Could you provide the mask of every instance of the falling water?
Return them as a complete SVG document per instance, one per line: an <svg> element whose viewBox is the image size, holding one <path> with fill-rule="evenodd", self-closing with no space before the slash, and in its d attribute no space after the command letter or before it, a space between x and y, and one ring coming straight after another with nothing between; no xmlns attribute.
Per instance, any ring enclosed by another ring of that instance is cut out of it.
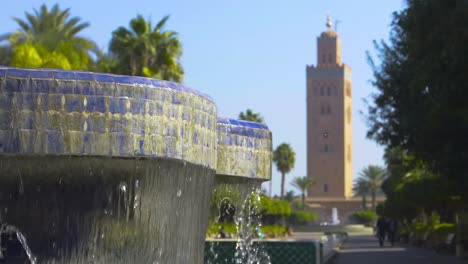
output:
<svg viewBox="0 0 468 264"><path fill-rule="evenodd" d="M32 253L32 252L27 243L25 236L18 230L16 230L17 239L18 239L26 253L30 262L30 264L36 264L36 258Z"/></svg>
<svg viewBox="0 0 468 264"><path fill-rule="evenodd" d="M0 188L0 206L2 213L2 221L16 226L21 232L16 233L32 263L50 263L82 264L87 263L200 263L203 258L204 233L210 195L210 191L199 191L212 188L214 171L205 167L168 159L123 159L107 158L91 159L75 157L57 157L1 158L0 169L2 173ZM21 181L17 173L17 168L21 168ZM22 184L23 194L18 192Z"/></svg>
<svg viewBox="0 0 468 264"><path fill-rule="evenodd" d="M261 227L260 201L261 193L259 180L240 177L233 177L221 175L216 175L216 182L214 191L212 196L211 207L210 222L212 226L219 226L228 225L231 217L235 226L235 232L231 239L236 242L234 258L226 258L224 253L226 249L224 247L225 243L213 241L207 244L205 259L205 264L271 264L270 259L266 251L260 243L253 243L258 237L258 233ZM225 211L223 211L223 202L229 201L231 207L224 207ZM231 210L225 208L235 208L235 211ZM210 235L216 237L216 234L208 234Z"/></svg>

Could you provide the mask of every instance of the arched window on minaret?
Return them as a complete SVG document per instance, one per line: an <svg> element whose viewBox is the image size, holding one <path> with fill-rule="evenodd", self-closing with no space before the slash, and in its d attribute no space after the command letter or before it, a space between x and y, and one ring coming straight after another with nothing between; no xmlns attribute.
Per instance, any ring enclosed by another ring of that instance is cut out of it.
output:
<svg viewBox="0 0 468 264"><path fill-rule="evenodd" d="M320 95L323 96L324 96L324 88L322 85L320 88Z"/></svg>
<svg viewBox="0 0 468 264"><path fill-rule="evenodd" d="M330 96L331 94L331 88L329 87L327 87L327 96Z"/></svg>

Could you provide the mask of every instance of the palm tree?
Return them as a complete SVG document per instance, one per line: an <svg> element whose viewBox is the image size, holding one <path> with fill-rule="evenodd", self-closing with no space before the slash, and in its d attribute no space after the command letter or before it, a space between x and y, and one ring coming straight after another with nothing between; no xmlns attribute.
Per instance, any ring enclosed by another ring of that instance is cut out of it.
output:
<svg viewBox="0 0 468 264"><path fill-rule="evenodd" d="M249 109L248 109L244 112L240 112L238 117L240 120L251 121L264 124L264 122L263 117L259 114L261 113L254 113L253 110Z"/></svg>
<svg viewBox="0 0 468 264"><path fill-rule="evenodd" d="M91 51L96 48L95 42L77 35L91 24L85 22L81 22L81 18L77 17L70 17L70 9L61 10L57 3L49 10L44 3L39 10L34 9L34 15L25 11L26 20L18 18L13 18L18 24L20 28L19 30L11 34L4 35L3 38L7 38L13 46L20 43L24 43L28 42L34 45L39 44L52 51L56 50L60 45L61 43L71 41L77 50Z"/></svg>
<svg viewBox="0 0 468 264"><path fill-rule="evenodd" d="M368 167L364 167L360 173L359 174L363 179L366 183L369 191L371 193L371 197L372 209L376 210L375 209L376 203L376 193L379 191L384 180L385 175L385 171L382 167L374 165L369 165Z"/></svg>
<svg viewBox="0 0 468 264"><path fill-rule="evenodd" d="M68 69L88 69L91 61L90 53L96 51L96 44L91 40L78 36L81 31L89 26L89 23L81 21L80 17L70 17L70 9L61 10L57 4L49 10L46 5L42 5L39 10L34 9L34 13L25 12L26 19L13 18L19 26L18 30L12 33L1 36L0 41L8 40L12 51L11 56L11 65L21 67L54 67Z"/></svg>
<svg viewBox="0 0 468 264"><path fill-rule="evenodd" d="M363 209L367 209L367 196L369 193L369 188L368 183L365 179L361 178L360 178L355 181L353 188L354 193L362 197L362 207Z"/></svg>
<svg viewBox="0 0 468 264"><path fill-rule="evenodd" d="M180 82L183 78L183 70L179 60L182 53L181 44L175 31L162 31L170 16L166 16L162 19L153 27L151 21L147 21L140 15L139 15L130 21L130 28L120 27L113 32L110 44L110 51L117 61L115 72L121 74L151 77Z"/></svg>
<svg viewBox="0 0 468 264"><path fill-rule="evenodd" d="M306 176L302 177L295 177L291 183L291 185L300 191L302 196L301 195L302 201L302 208L305 208L305 197L307 194L307 192L308 188L314 184L314 181L310 178Z"/></svg>
<svg viewBox="0 0 468 264"><path fill-rule="evenodd" d="M281 199L283 199L284 195L284 190L285 174L290 172L294 167L295 159L295 153L292 149L290 145L286 143L283 143L277 147L273 154L273 160L276 164L277 170L282 173L281 188Z"/></svg>

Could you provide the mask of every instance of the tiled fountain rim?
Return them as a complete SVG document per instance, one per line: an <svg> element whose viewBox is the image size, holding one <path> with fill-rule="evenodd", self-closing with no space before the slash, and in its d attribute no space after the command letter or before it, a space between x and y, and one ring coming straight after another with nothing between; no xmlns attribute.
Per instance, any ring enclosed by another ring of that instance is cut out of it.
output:
<svg viewBox="0 0 468 264"><path fill-rule="evenodd" d="M268 126L267 125L256 122L241 120L230 118L226 118L218 117L218 121L217 122L222 124L231 125L241 126L251 128L263 129L268 130Z"/></svg>
<svg viewBox="0 0 468 264"><path fill-rule="evenodd" d="M65 155L70 156L136 158L173 158L212 168L216 168L216 131L217 127L216 106L212 99L180 84L141 77L132 77L85 72L50 69L21 69L0 66L0 143L0 156L12 154L25 156L40 155Z"/></svg>
<svg viewBox="0 0 468 264"><path fill-rule="evenodd" d="M152 86L156 88L163 88L183 92L191 93L202 97L214 103L214 100L208 95L200 92L183 84L151 78L135 76L118 75L105 73L97 73L85 71L79 71L55 69L51 69L35 68L27 69L1 66L0 64L0 78L11 77L45 79L51 79L66 80L68 79L78 81L94 81L102 83L112 83L134 85L136 84Z"/></svg>
<svg viewBox="0 0 468 264"><path fill-rule="evenodd" d="M221 175L247 177L262 180L269 180L271 176L272 142L272 134L266 125L255 122L246 121L227 118L218 118L217 123L217 163L216 174Z"/></svg>

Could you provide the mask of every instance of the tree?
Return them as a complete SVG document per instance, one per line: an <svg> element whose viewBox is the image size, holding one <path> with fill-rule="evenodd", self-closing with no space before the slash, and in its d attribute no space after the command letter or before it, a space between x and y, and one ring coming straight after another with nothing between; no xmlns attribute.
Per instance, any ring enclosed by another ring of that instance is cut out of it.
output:
<svg viewBox="0 0 468 264"><path fill-rule="evenodd" d="M291 191L287 191L284 198L285 198L286 201L291 202L294 200L294 195L295 197L294 191L290 190Z"/></svg>
<svg viewBox="0 0 468 264"><path fill-rule="evenodd" d="M369 193L369 188L368 183L365 179L361 178L358 178L355 182L353 188L354 193L362 197L362 206L363 210L366 210L367 208L367 200L366 198Z"/></svg>
<svg viewBox="0 0 468 264"><path fill-rule="evenodd" d="M305 197L307 194L307 192L308 188L314 184L314 181L310 178L306 176L302 177L295 177L291 183L291 185L297 189L301 192L302 204L302 208L305 208Z"/></svg>
<svg viewBox="0 0 468 264"><path fill-rule="evenodd" d="M253 110L249 109L248 109L244 112L240 112L238 118L241 120L250 121L259 123L264 124L264 122L263 117L259 114L261 113L254 113Z"/></svg>
<svg viewBox="0 0 468 264"><path fill-rule="evenodd" d="M0 46L0 65L10 65L11 57L11 48L8 46Z"/></svg>
<svg viewBox="0 0 468 264"><path fill-rule="evenodd" d="M275 163L278 171L281 172L282 176L281 181L281 199L283 199L284 195L284 190L285 174L289 173L294 167L295 159L295 153L289 144L285 143L280 144L275 150L273 154L273 160Z"/></svg>
<svg viewBox="0 0 468 264"><path fill-rule="evenodd" d="M385 170L379 166L373 165L369 165L368 167L364 167L360 173L359 174L362 178L369 191L371 195L371 199L372 209L374 209L375 211L376 201L376 195L379 190L380 190L385 174Z"/></svg>
<svg viewBox="0 0 468 264"><path fill-rule="evenodd" d="M407 0L406 9L394 14L391 33L390 44L382 42L375 45L378 53L379 65L369 56L374 73L373 85L377 88L372 98L368 118L370 129L367 136L390 148L399 147L415 158L424 162L429 170L444 178L446 183L451 185L449 196L456 196L463 201L460 205L466 209L468 208L468 180L468 169L466 165L468 144L466 137L468 133L468 105L466 101L468 97L467 80L468 65L465 58L468 53L468 34L466 34L468 26L468 6L466 2L454 0L441 1L433 0Z"/></svg>
<svg viewBox="0 0 468 264"><path fill-rule="evenodd" d="M96 51L96 46L94 42L88 39L78 36L81 31L89 26L89 23L81 21L80 17L70 17L70 9L61 10L57 4L49 10L46 5L42 5L39 11L35 9L33 14L25 12L26 20L18 18L12 18L19 24L19 30L1 37L0 41L4 40L8 40L12 51L11 58L11 65L19 67L48 67L68 69L88 69L92 62L90 53Z"/></svg>
<svg viewBox="0 0 468 264"><path fill-rule="evenodd" d="M115 73L122 74L151 77L180 82L183 78L183 70L180 62L180 58L182 54L182 48L176 32L172 31L163 31L164 27L170 16L166 16L162 19L153 27L151 21L147 21L140 15L139 15L130 21L130 28L120 27L113 32L109 50L116 61Z"/></svg>

